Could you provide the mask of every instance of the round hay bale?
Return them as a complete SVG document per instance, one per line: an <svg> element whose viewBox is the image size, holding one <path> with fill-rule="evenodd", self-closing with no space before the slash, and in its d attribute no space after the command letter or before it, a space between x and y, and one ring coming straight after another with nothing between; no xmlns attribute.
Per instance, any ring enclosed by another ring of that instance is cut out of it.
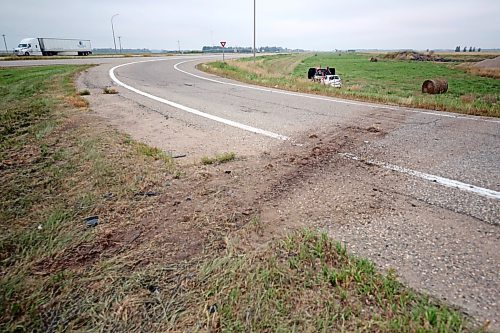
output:
<svg viewBox="0 0 500 333"><path fill-rule="evenodd" d="M442 79L435 79L431 80L425 80L422 86L422 93L435 94L439 94L446 93L448 89L448 83L446 80Z"/></svg>

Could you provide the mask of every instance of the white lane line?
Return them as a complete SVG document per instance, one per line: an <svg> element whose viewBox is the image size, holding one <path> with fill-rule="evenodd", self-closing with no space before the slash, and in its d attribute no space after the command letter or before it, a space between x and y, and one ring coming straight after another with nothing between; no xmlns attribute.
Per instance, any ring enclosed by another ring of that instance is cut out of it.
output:
<svg viewBox="0 0 500 333"><path fill-rule="evenodd" d="M116 84L136 93L159 102L181 110L193 114L218 122L234 127L265 136L275 139L284 140L289 140L289 137L282 135L258 128L250 126L203 112L153 95L142 91L126 84L118 80L114 72L118 68L135 64L140 63L169 60L170 59L155 59L153 60L149 60L133 62L120 65L114 67L109 70L109 76Z"/></svg>
<svg viewBox="0 0 500 333"><path fill-rule="evenodd" d="M500 124L500 120L491 119L487 119L479 117L473 117L456 115L444 113L420 110L421 109L410 109L399 107L395 107L363 102L358 102L340 99L323 97L299 93L289 92L281 90L260 87L216 80L202 76L180 69L178 66L182 64L199 60L200 59L193 59L191 60L183 61L174 65L174 69L185 74L204 80L224 85L232 86L249 89L271 93L279 94L310 99L351 105L396 111L405 111L407 112L424 114L448 118L488 122Z"/></svg>
<svg viewBox="0 0 500 333"><path fill-rule="evenodd" d="M447 187L454 188L465 191L477 194L484 197L492 199L500 200L500 192L489 189L484 188L454 180L421 172L406 168L383 162L376 161L372 160L366 160L359 157L353 154L347 153L340 153L340 155L349 159L363 162L367 164L374 165L390 170L406 174L436 183Z"/></svg>

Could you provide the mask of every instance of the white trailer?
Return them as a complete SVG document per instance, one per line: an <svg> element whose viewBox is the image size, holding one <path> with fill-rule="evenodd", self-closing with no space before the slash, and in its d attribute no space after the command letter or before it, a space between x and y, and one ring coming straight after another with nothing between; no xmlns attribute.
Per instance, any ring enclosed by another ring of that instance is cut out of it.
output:
<svg viewBox="0 0 500 333"><path fill-rule="evenodd" d="M19 56L41 55L45 56L60 55L84 56L92 54L91 44L90 40L76 39L41 38L24 38L19 44L17 48L15 48L14 53Z"/></svg>

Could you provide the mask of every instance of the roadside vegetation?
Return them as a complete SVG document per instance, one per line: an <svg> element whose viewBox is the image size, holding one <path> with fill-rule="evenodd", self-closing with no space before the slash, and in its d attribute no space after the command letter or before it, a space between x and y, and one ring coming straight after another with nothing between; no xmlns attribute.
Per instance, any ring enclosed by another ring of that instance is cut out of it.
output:
<svg viewBox="0 0 500 333"><path fill-rule="evenodd" d="M415 61L390 59L371 54L333 53L305 54L261 56L255 61L251 58L245 58L199 65L199 69L218 75L249 83L293 91L403 106L440 110L467 114L500 117L500 79L481 76L475 74L486 73L486 76L491 76L491 72L471 67L469 62L480 60L477 55L467 57L448 55L450 62ZM343 88L335 88L314 83L307 79L308 67L324 67L328 66L333 67L343 80ZM442 78L448 80L449 88L447 93L439 95L422 94L421 89L424 80ZM376 56L377 62L369 61Z"/></svg>
<svg viewBox="0 0 500 333"><path fill-rule="evenodd" d="M222 222L216 219L208 228L208 216L197 210L194 219L174 216L185 187L200 188L199 178L191 185L169 155L159 149L137 142L105 125L91 114L73 84L74 75L87 68L82 66L49 66L0 70L0 261L0 332L112 331L121 332L147 331L152 332L179 331L217 332L280 331L308 331L454 332L471 331L471 324L460 312L408 289L397 282L393 273L380 274L369 261L349 256L344 246L315 231L303 230L257 250L243 250L236 246L238 238L259 226L259 233L264 232L258 218L249 216L252 222L240 228L237 235L224 232ZM195 231L208 236L195 256L181 254L180 245L189 245ZM229 162L235 158L234 152L214 160ZM186 236L175 244L175 237ZM96 224L87 224L89 216Z"/></svg>
<svg viewBox="0 0 500 333"><path fill-rule="evenodd" d="M200 305L187 307L187 313L180 318L181 331L189 331L191 327L206 327L208 331L247 332L353 332L361 331L372 332L461 332L467 330L466 323L461 315L445 305L439 304L402 286L391 271L384 275L377 272L373 264L367 260L350 256L343 245L330 239L327 235L309 230L303 230L294 233L283 240L274 242L265 250L247 254L236 252L205 263L193 283L195 287L189 295L190 300L199 299Z"/></svg>
<svg viewBox="0 0 500 333"><path fill-rule="evenodd" d="M236 156L237 155L233 152L227 152L225 153L219 154L213 157L204 156L201 160L202 164L206 165L215 164L220 164L229 162L234 160Z"/></svg>

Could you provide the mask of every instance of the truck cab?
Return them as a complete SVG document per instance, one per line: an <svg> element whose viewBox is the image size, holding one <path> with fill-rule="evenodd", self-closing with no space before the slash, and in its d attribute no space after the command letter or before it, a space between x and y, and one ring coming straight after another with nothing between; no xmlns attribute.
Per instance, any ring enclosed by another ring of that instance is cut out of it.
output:
<svg viewBox="0 0 500 333"><path fill-rule="evenodd" d="M18 46L14 49L14 53L19 56L42 55L42 51L39 43L38 38L24 38L26 39L22 39Z"/></svg>

